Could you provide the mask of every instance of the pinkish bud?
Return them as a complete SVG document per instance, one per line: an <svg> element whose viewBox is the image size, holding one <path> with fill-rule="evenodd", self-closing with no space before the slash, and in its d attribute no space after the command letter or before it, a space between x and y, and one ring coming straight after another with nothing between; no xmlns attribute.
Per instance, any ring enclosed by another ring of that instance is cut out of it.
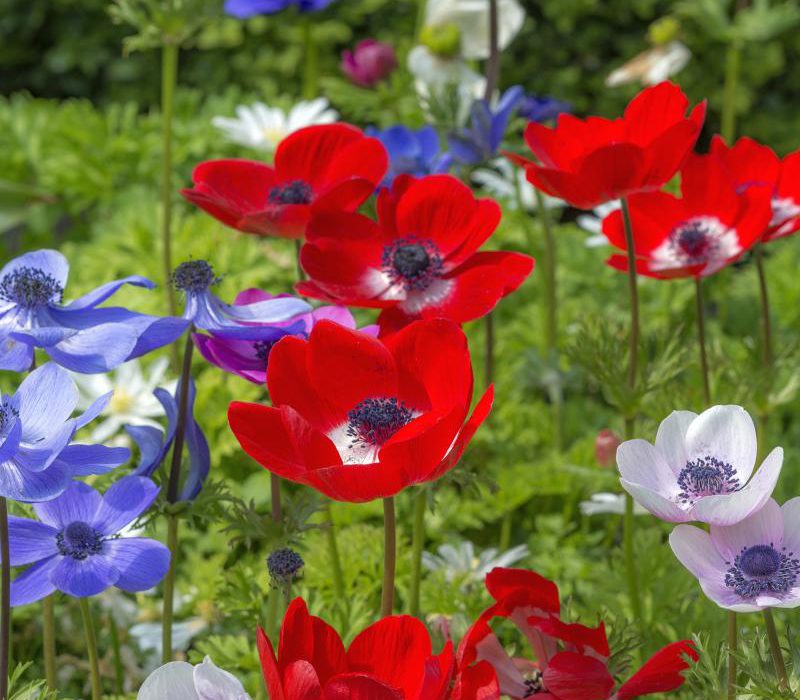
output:
<svg viewBox="0 0 800 700"><path fill-rule="evenodd" d="M604 429L598 433L595 444L595 449L596 459L599 465L604 468L608 468L615 463L616 453L617 449L621 443L621 439L610 429Z"/></svg>
<svg viewBox="0 0 800 700"><path fill-rule="evenodd" d="M358 43L353 51L345 50L342 55L341 69L355 85L367 88L371 88L390 75L398 66L397 58L393 47L389 44L371 39L367 39Z"/></svg>

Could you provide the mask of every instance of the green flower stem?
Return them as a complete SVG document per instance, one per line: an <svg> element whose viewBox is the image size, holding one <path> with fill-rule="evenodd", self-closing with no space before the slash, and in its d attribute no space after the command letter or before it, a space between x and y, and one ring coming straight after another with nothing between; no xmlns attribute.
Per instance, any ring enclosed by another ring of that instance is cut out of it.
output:
<svg viewBox="0 0 800 700"><path fill-rule="evenodd" d="M764 620L774 666L778 681L778 686L781 691L786 691L789 687L788 677L784 659L771 609L767 608L763 612Z"/></svg>
<svg viewBox="0 0 800 700"><path fill-rule="evenodd" d="M91 677L92 700L101 700L102 696L102 688L99 667L99 661L96 637L88 598L79 598L79 603L84 627L87 647L87 651Z"/></svg>
<svg viewBox="0 0 800 700"><path fill-rule="evenodd" d="M485 387L489 387L494 381L494 354L495 338L494 315L491 310L484 318L485 333L484 337L485 341L484 372Z"/></svg>
<svg viewBox="0 0 800 700"><path fill-rule="evenodd" d="M280 593L277 588L272 588L268 595L265 628L267 636L271 639L275 639L278 632L278 612Z"/></svg>
<svg viewBox="0 0 800 700"><path fill-rule="evenodd" d="M425 514L427 503L427 494L424 488L420 488L419 492L414 497L414 511L412 541L412 564L411 585L409 599L409 611L411 615L416 616L420 615L420 593L422 573L422 557L425 539Z"/></svg>
<svg viewBox="0 0 800 700"><path fill-rule="evenodd" d="M56 684L57 680L56 673L55 625L54 598L52 594L43 599L42 603L43 611L43 652L46 682L48 690L57 690Z"/></svg>
<svg viewBox="0 0 800 700"><path fill-rule="evenodd" d="M394 594L396 559L396 522L394 497L383 498L384 512L384 571L381 604L381 616L386 617L392 615L394 604Z"/></svg>
<svg viewBox="0 0 800 700"><path fill-rule="evenodd" d="M113 612L110 612L109 618L114 669L114 691L116 695L123 695L124 690L124 669L121 654L120 636L119 631Z"/></svg>
<svg viewBox="0 0 800 700"><path fill-rule="evenodd" d="M503 515L500 528L499 549L501 553L506 551L510 547L513 527L513 518L514 512L512 508L509 508Z"/></svg>
<svg viewBox="0 0 800 700"><path fill-rule="evenodd" d="M427 0L418 0L418 4L415 27L415 37L419 38L425 23L427 11Z"/></svg>
<svg viewBox="0 0 800 700"><path fill-rule="evenodd" d="M711 406L711 393L709 371L706 346L705 317L705 305L702 279L699 277L695 277L697 334L703 385L703 395L705 407Z"/></svg>
<svg viewBox="0 0 800 700"><path fill-rule="evenodd" d="M772 329L768 286L765 268L763 243L759 243L755 248L756 269L758 273L761 307L763 339L762 354L763 365L768 369L772 368L773 358Z"/></svg>
<svg viewBox="0 0 800 700"><path fill-rule="evenodd" d="M10 563L9 529L7 501L5 497L0 497L0 700L8 700L8 685L10 658L11 620L10 591L11 582Z"/></svg>
<svg viewBox="0 0 800 700"><path fill-rule="evenodd" d="M327 538L329 553L334 581L334 586L338 599L346 602L344 581L336 534L336 528L330 503L326 502L322 508L326 517L327 525Z"/></svg>
<svg viewBox="0 0 800 700"><path fill-rule="evenodd" d="M303 82L303 97L308 100L318 96L319 87L318 48L314 34L314 21L308 12L303 19L303 44L305 61L304 65Z"/></svg>
<svg viewBox="0 0 800 700"><path fill-rule="evenodd" d="M638 286L638 277L636 267L635 240L628 202L623 198L621 202L627 249L630 309L628 384L631 395L635 392L637 382L640 326ZM641 607L638 578L634 547L634 503L630 494L625 495L625 511L623 519L623 548L629 596L634 618L637 623L641 621ZM633 439L635 431L635 416L628 416L625 421L625 439Z"/></svg>
<svg viewBox="0 0 800 700"><path fill-rule="evenodd" d="M177 316L177 306L174 287L169 283L173 269L172 252L172 210L173 194L172 189L173 129L174 101L177 82L179 47L175 42L165 42L162 52L162 93L161 97L162 117L162 158L161 191L162 224L161 228L162 242L163 281L167 296L168 311L171 316ZM173 364L177 366L177 357L173 355Z"/></svg>
<svg viewBox="0 0 800 700"><path fill-rule="evenodd" d="M179 522L176 515L169 515L167 522L167 546L170 551L170 565L164 583L162 622L162 663L167 663L173 660L172 655L172 631L174 607L174 595L177 565L178 549L178 530Z"/></svg>
<svg viewBox="0 0 800 700"><path fill-rule="evenodd" d="M728 669L727 696L728 700L736 700L737 674L738 669L737 666L736 654L738 650L738 629L737 616L736 612L728 611L727 617L728 621L727 627L728 633Z"/></svg>
<svg viewBox="0 0 800 700"><path fill-rule="evenodd" d="M728 145L732 145L736 132L736 103L741 66L742 48L739 41L735 40L729 44L726 53L725 77L721 121L721 135Z"/></svg>

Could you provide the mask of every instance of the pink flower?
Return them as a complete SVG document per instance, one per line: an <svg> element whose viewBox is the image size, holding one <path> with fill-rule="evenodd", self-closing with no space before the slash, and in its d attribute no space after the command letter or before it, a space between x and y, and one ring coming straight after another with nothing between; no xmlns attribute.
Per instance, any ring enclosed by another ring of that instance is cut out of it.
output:
<svg viewBox="0 0 800 700"><path fill-rule="evenodd" d="M399 66L394 49L390 44L371 39L367 39L358 43L353 51L347 50L343 52L342 57L341 68L344 73L354 84L366 88L372 88L391 74Z"/></svg>

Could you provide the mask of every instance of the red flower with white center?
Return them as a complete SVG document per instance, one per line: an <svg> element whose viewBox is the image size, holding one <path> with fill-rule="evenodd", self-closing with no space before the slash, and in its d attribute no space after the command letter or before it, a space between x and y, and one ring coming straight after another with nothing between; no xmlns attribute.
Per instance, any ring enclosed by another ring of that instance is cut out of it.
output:
<svg viewBox="0 0 800 700"><path fill-rule="evenodd" d="M531 257L515 252L477 252L479 247L491 236L500 221L500 207L491 199L476 199L470 189L450 175L433 175L420 179L404 176L396 178L392 191L382 190L378 198L378 223L358 214L321 215L312 219L301 255L301 262L310 279L297 285L299 293L343 305L383 308L378 320L382 333L392 332L416 319L443 318L462 323L484 316L504 297L516 289L532 271L535 262Z"/></svg>
<svg viewBox="0 0 800 700"><path fill-rule="evenodd" d="M304 601L298 597L290 603L282 624L277 657L271 642L262 629L258 629L257 644L266 686L271 700L446 700L454 668L452 644L448 642L440 655L433 654L429 633L421 621L409 616L392 616L384 618L362 631L346 649L337 632L320 618L310 615Z"/></svg>
<svg viewBox="0 0 800 700"><path fill-rule="evenodd" d="M532 122L526 128L525 141L539 162L530 161L517 155L507 154L514 162L525 167L528 180L536 187L550 195L558 197L581 209L590 209L605 202L626 197L637 192L656 190L672 178L694 146L705 118L705 103L696 106L687 118L688 100L679 87L669 82L663 82L640 93L627 107L622 118L611 120L594 116L583 120L568 114L560 114L555 128Z"/></svg>
<svg viewBox="0 0 800 700"><path fill-rule="evenodd" d="M347 124L339 123L306 127L291 134L277 146L273 168L261 162L238 159L217 160L200 163L193 171L193 188L180 191L185 198L230 227L246 233L287 238L301 238L312 215L323 212L354 211L368 198L383 178L388 167L388 157L384 147L377 139L365 136L360 130Z"/></svg>
<svg viewBox="0 0 800 700"><path fill-rule="evenodd" d="M689 660L697 661L698 655L691 641L676 642L663 648L652 657L625 683L615 691L616 684L607 667L610 651L603 624L595 628L562 622L559 617L558 591L555 584L527 570L497 568L487 576L487 587L496 601L469 630L459 646L457 657L458 678L470 678L469 674L479 673L486 689L485 663L493 667L499 688L497 692L489 691L479 696L482 700L499 700L501 694L516 700L538 697L554 700L627 700L644 695L674 690L684 683L682 672L689 668ZM489 623L497 618L509 619L521 630L532 646L534 658L511 658L505 651Z"/></svg>
<svg viewBox="0 0 800 700"><path fill-rule="evenodd" d="M781 160L771 148L746 137L739 139L732 147L728 147L720 136L712 138L711 153L722 160L731 173L741 192L753 186L767 186L771 194L772 216L762 240L768 242L788 235L800 230L800 150L793 152Z"/></svg>
<svg viewBox="0 0 800 700"><path fill-rule="evenodd" d="M638 273L656 278L701 277L707 276L734 262L758 241L768 225L771 217L770 192L766 187L754 186L740 192L721 160L711 155L701 156L692 154L681 172L681 198L662 192L632 195L629 199ZM616 211L603 220L603 232L611 244L622 250L627 250L622 212ZM613 255L608 261L609 265L623 272L629 271L626 255Z"/></svg>
<svg viewBox="0 0 800 700"><path fill-rule="evenodd" d="M289 336L279 341L271 351L266 380L273 406L234 402L229 409L229 424L244 450L269 471L290 481L309 485L333 499L348 502L363 502L392 496L409 486L437 479L454 466L491 407L493 391L490 386L468 418L473 391L473 375L466 338L459 327L446 319L415 322L384 341L325 320L316 324L307 340Z"/></svg>

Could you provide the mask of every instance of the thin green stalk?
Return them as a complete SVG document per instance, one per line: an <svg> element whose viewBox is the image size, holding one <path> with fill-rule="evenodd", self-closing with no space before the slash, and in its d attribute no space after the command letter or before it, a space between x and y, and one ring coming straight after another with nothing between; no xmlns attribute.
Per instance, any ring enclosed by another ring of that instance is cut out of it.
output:
<svg viewBox="0 0 800 700"><path fill-rule="evenodd" d="M265 629L267 634L271 639L275 639L275 636L278 630L278 607L280 595L276 587L269 591L268 596Z"/></svg>
<svg viewBox="0 0 800 700"><path fill-rule="evenodd" d="M494 315L491 311L484 317L485 333L485 347L484 370L485 388L493 383L494 379L494 360L495 338Z"/></svg>
<svg viewBox="0 0 800 700"><path fill-rule="evenodd" d="M186 333L180 382L180 393L178 397L178 412L176 430L173 446L167 493L167 499L171 504L177 502L180 483L181 465L185 438L188 408L189 387L191 376L191 367L194 344L192 338L194 327L190 325Z"/></svg>
<svg viewBox="0 0 800 700"><path fill-rule="evenodd" d="M414 511L412 541L412 566L411 583L409 599L409 611L411 615L416 616L420 615L420 595L422 572L422 557L425 539L425 514L427 503L427 493L422 487L414 497Z"/></svg>
<svg viewBox="0 0 800 700"><path fill-rule="evenodd" d="M489 24L490 54L487 60L485 75L486 77L486 83L484 96L487 101L491 100L499 84L500 72L499 27L499 4L498 0L489 0Z"/></svg>
<svg viewBox="0 0 800 700"><path fill-rule="evenodd" d="M774 666L778 681L778 686L781 691L786 691L789 687L788 677L784 659L772 612L770 608L766 608L763 612L764 620Z"/></svg>
<svg viewBox="0 0 800 700"><path fill-rule="evenodd" d="M122 695L124 691L124 669L121 654L121 648L119 634L119 629L112 611L109 615L114 671L114 691L116 695Z"/></svg>
<svg viewBox="0 0 800 700"><path fill-rule="evenodd" d="M161 228L163 272L169 315L177 316L177 305L174 289L170 281L173 269L172 256L172 208L173 196L172 179L173 155L172 150L174 105L177 82L179 47L176 43L168 42L163 45L162 56L162 93L161 98L162 120L162 158L161 191L162 224ZM173 363L177 366L177 358L173 356Z"/></svg>
<svg viewBox="0 0 800 700"><path fill-rule="evenodd" d="M303 95L305 99L312 99L318 96L319 87L318 48L314 34L314 21L311 14L307 13L304 18L303 29L303 43L305 60L303 78Z"/></svg>
<svg viewBox="0 0 800 700"><path fill-rule="evenodd" d="M709 371L709 367L707 357L705 323L705 306L702 279L699 277L695 277L697 334L699 351L701 368L703 383L703 396L706 407L710 406L711 402L711 393Z"/></svg>
<svg viewBox="0 0 800 700"><path fill-rule="evenodd" d="M513 527L513 519L514 511L510 509L505 512L502 518L501 522L499 544L499 549L501 553L506 551L510 547Z"/></svg>
<svg viewBox="0 0 800 700"><path fill-rule="evenodd" d="M96 637L91 611L88 598L79 598L79 603L84 626L87 647L87 651L91 677L92 700L101 700L102 696L102 688L99 667L99 661Z"/></svg>
<svg viewBox="0 0 800 700"><path fill-rule="evenodd" d="M728 144L732 144L736 133L736 115L737 107L736 103L741 66L742 48L738 41L734 40L727 46L726 57L725 78L721 119L721 135Z"/></svg>
<svg viewBox="0 0 800 700"><path fill-rule="evenodd" d="M178 547L178 528L179 522L176 515L169 515L167 522L167 546L170 551L170 565L164 580L162 623L162 663L172 662L172 630L174 607L174 595L177 565Z"/></svg>
<svg viewBox="0 0 800 700"><path fill-rule="evenodd" d="M427 11L427 0L418 0L418 4L415 27L415 37L419 38L423 28L424 28Z"/></svg>
<svg viewBox="0 0 800 700"><path fill-rule="evenodd" d="M764 258L763 243L759 243L755 248L755 254L756 266L758 274L761 306L762 326L763 335L762 348L762 355L763 365L768 369L772 368L773 360L773 351L772 328L768 287Z"/></svg>
<svg viewBox="0 0 800 700"><path fill-rule="evenodd" d="M727 696L728 700L736 700L737 674L738 669L736 655L738 648L738 631L737 614L732 611L728 611L728 623L727 627L728 633L728 669Z"/></svg>
<svg viewBox="0 0 800 700"><path fill-rule="evenodd" d="M7 502L5 497L0 497L0 633L0 700L6 700L8 696L8 685L10 658L11 617L10 596L11 576L10 567L9 527Z"/></svg>
<svg viewBox="0 0 800 700"><path fill-rule="evenodd" d="M396 521L394 501L393 497L383 498L384 512L384 571L381 602L381 617L392 616L394 604L394 594L396 559Z"/></svg>
<svg viewBox="0 0 800 700"><path fill-rule="evenodd" d="M48 690L57 690L56 664L54 599L52 594L42 600L43 614L43 652L46 682Z"/></svg>
<svg viewBox="0 0 800 700"><path fill-rule="evenodd" d="M327 540L334 582L334 586L338 599L346 602L343 572L340 558L332 509L330 503L325 503L322 508L326 516L327 524Z"/></svg>
<svg viewBox="0 0 800 700"><path fill-rule="evenodd" d="M282 519L281 488L281 481L280 477L273 473L270 474L271 492L271 515L273 522L279 523Z"/></svg>

